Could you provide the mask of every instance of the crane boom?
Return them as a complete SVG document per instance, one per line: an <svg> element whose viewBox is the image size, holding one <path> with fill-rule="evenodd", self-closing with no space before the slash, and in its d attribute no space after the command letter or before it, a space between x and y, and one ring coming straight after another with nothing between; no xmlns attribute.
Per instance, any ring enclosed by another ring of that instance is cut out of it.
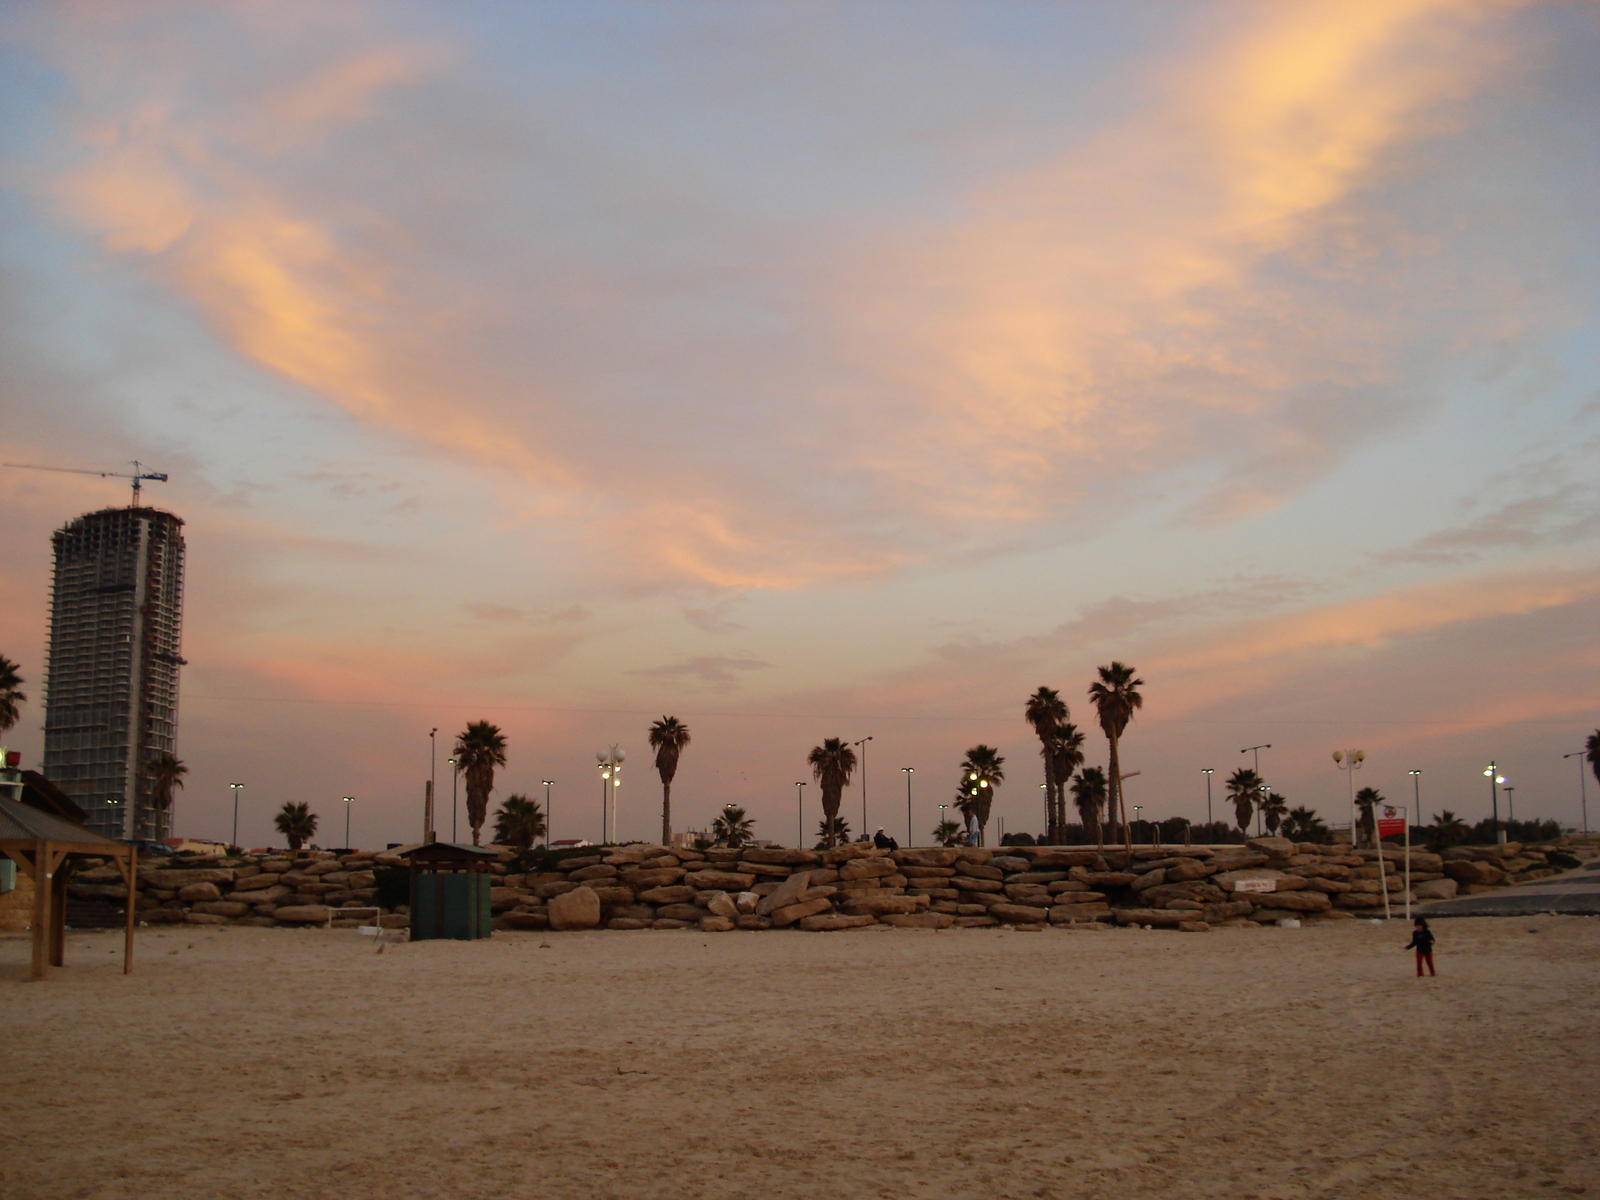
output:
<svg viewBox="0 0 1600 1200"><path fill-rule="evenodd" d="M72 473L92 475L104 478L118 478L132 480L132 494L131 507L140 507L142 481L153 481L166 482L170 477L165 473L147 472L141 470L142 464L135 459L131 465L135 468L132 473L111 472L88 469L29 464L6 463L1 465L12 468L42 470L63 473Z"/></svg>

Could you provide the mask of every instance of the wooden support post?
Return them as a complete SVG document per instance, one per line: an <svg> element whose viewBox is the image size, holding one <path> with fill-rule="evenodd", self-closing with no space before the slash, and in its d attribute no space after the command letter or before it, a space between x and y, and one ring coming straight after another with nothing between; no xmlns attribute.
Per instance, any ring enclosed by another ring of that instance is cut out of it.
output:
<svg viewBox="0 0 1600 1200"><path fill-rule="evenodd" d="M127 896L126 901L124 967L124 974L131 974L136 908L137 848L128 847L125 871ZM119 858L119 868L124 867Z"/></svg>
<svg viewBox="0 0 1600 1200"><path fill-rule="evenodd" d="M65 913L67 894L67 885L72 872L72 864L65 851L52 853L50 863L52 883L52 912L50 928L50 965L60 967L65 966Z"/></svg>
<svg viewBox="0 0 1600 1200"><path fill-rule="evenodd" d="M48 842L36 841L33 850L32 871L34 886L34 904L32 938L32 979L37 982L48 978L50 899L49 857Z"/></svg>

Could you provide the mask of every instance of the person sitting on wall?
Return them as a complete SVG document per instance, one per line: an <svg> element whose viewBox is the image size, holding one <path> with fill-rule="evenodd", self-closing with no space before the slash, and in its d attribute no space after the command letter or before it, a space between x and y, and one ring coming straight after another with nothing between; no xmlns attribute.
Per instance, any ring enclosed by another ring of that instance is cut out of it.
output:
<svg viewBox="0 0 1600 1200"><path fill-rule="evenodd" d="M898 849L898 843L891 837L887 836L884 829L881 826L874 835L873 842L877 849L892 851Z"/></svg>

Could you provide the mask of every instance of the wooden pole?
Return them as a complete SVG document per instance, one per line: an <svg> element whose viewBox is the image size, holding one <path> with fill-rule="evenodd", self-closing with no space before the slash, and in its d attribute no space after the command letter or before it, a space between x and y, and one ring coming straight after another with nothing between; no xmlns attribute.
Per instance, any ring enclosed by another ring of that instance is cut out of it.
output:
<svg viewBox="0 0 1600 1200"><path fill-rule="evenodd" d="M52 909L50 927L50 950L51 966L65 966L65 924L66 886L72 871L72 863L65 851L52 853L50 862L51 872Z"/></svg>
<svg viewBox="0 0 1600 1200"><path fill-rule="evenodd" d="M131 974L134 937L136 898L137 848L129 846L127 850L127 861L125 869L127 895L126 900L124 964L124 975ZM120 860L119 868L123 866Z"/></svg>
<svg viewBox="0 0 1600 1200"><path fill-rule="evenodd" d="M39 840L34 843L33 860L34 903L32 953L32 980L43 981L48 977L48 958L50 899L49 858L48 843Z"/></svg>

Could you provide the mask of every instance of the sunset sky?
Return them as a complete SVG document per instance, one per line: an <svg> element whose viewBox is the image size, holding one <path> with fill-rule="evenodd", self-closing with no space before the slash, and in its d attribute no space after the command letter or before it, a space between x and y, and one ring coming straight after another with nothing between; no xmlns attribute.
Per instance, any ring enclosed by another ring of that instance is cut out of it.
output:
<svg viewBox="0 0 1600 1200"><path fill-rule="evenodd" d="M1093 667L1117 658L1138 667L1147 701L1124 742L1129 801L1150 816L1205 817L1204 766L1230 773L1251 744L1286 801L1343 820L1347 785L1330 752L1364 748L1359 782L1406 801L1420 767L1423 811L1488 817L1487 760L1512 777L1517 816L1579 821L1577 751L1600 720L1600 14L1595 5L1447 0L1003 3L203 3L0 5L0 460L117 470L134 458L173 477L147 494L188 523L179 833L227 836L231 781L245 784L241 842L263 845L282 801L307 800L337 845L349 794L357 845L416 838L433 726L446 798L448 735L484 717L511 742L495 800L552 778L556 837L599 835L598 745L627 749L619 834L656 837L660 797L643 735L666 712L692 728L673 793L679 827L705 827L725 802L745 803L761 836L793 843L805 752L826 736L867 737L868 823L906 838L905 766L914 767L914 832L925 842L966 747L987 741L1009 760L994 814L1010 830L1042 828L1041 764L1021 706L1039 684L1059 687L1084 726ZM1 469L0 652L22 663L31 702L10 741L37 764L52 529L127 496L117 480ZM808 840L821 814L806 787Z"/></svg>

